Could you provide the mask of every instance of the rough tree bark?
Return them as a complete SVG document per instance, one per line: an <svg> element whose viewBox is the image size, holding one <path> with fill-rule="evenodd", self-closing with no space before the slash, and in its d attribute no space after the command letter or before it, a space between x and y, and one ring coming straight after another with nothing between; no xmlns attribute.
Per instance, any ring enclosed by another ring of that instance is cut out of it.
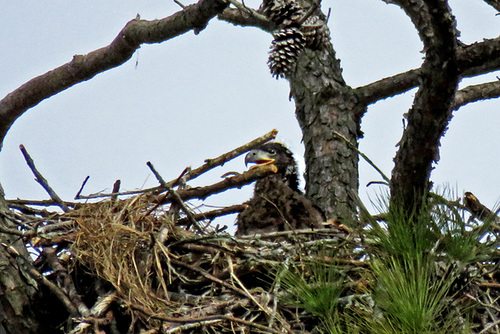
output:
<svg viewBox="0 0 500 334"><path fill-rule="evenodd" d="M359 103L352 89L346 85L342 77L339 60L336 59L334 50L331 46L321 52L306 50L299 56L296 72L289 79L291 88L291 92L296 104L296 115L302 130L305 149L306 173L305 171L306 192L312 199L324 212L328 219L336 219L351 226L356 220L356 205L353 200L351 192L358 194L358 153L344 140L335 133L339 133L356 146L360 135L360 120L359 116L365 112L366 106Z"/></svg>
<svg viewBox="0 0 500 334"><path fill-rule="evenodd" d="M425 60L421 68L420 78L421 82L412 107L408 114L408 125L404 132L399 149L394 160L395 164L391 181L391 197L392 203L403 208L404 212L409 213L419 209L423 197L427 195L431 187L430 176L433 162L439 161L439 144L452 116L452 107L459 80L459 75L456 56L457 41L458 33L456 29L456 22L446 1L442 0L407 1L395 1L403 8L414 24L424 45L426 52Z"/></svg>
<svg viewBox="0 0 500 334"><path fill-rule="evenodd" d="M18 237L12 235L0 234L1 243L0 249L0 333L17 333L21 334L38 333L39 327L39 322L33 311L32 305L38 288L36 283L26 272L27 268L21 263L17 261L16 257L7 251L7 246L12 246L24 256L27 256L25 245ZM1 212L0 225L6 227L5 213L9 210L3 198L5 193L0 185L0 214Z"/></svg>

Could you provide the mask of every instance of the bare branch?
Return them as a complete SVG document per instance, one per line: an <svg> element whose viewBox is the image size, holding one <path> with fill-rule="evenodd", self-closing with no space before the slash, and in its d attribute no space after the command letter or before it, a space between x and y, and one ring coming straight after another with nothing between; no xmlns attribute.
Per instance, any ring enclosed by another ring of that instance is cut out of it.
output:
<svg viewBox="0 0 500 334"><path fill-rule="evenodd" d="M264 135L253 140L252 141L213 159L206 159L205 164L193 170L188 169L183 172L180 178L170 181L166 184L172 187L178 184L181 178L185 182L195 178L204 173L218 166L222 166L227 162L248 151L262 144L275 138L278 132L277 130L273 129L273 130ZM152 192L160 192L166 190L163 186L158 186L156 187L140 190L122 192L117 194L95 194L87 196L79 196L79 199L87 199L107 197L114 195L131 195Z"/></svg>
<svg viewBox="0 0 500 334"><path fill-rule="evenodd" d="M439 143L452 115L451 107L459 81L459 74L456 55L457 39L456 24L446 1L439 0L408 1L404 0L399 3L411 18L418 30L426 51L426 58L421 69L421 84L415 98L413 106L408 115L408 125L403 135L399 149L394 160L395 164L391 180L391 201L397 201L404 208L405 212L410 212L422 203L420 197L426 195L430 189L430 183L429 178L433 162L439 161Z"/></svg>
<svg viewBox="0 0 500 334"><path fill-rule="evenodd" d="M152 163L148 161L147 164L157 179L163 187L167 189L167 194L172 195L174 200L177 205L179 205L182 210L187 216L189 221L196 229L200 233L204 234L204 228L200 224L194 217L192 213L189 209L176 191L165 182L161 176L156 170L152 164Z"/></svg>
<svg viewBox="0 0 500 334"><path fill-rule="evenodd" d="M84 180L80 188L74 198L75 199L80 199L81 191L82 193L83 189L88 181L90 177L91 176L87 176Z"/></svg>
<svg viewBox="0 0 500 334"><path fill-rule="evenodd" d="M192 198L204 199L209 196L214 194L219 193L231 188L241 187L254 181L276 172L276 166L272 165L266 165L253 168L241 174L226 178L222 181L208 186L177 190L177 193L184 201ZM167 193L158 196L158 202L162 204L174 201L174 195Z"/></svg>
<svg viewBox="0 0 500 334"><path fill-rule="evenodd" d="M494 8L498 11L500 12L500 1L498 0L484 0L485 2Z"/></svg>
<svg viewBox="0 0 500 334"><path fill-rule="evenodd" d="M453 106L453 110L457 110L461 107L469 103L475 102L488 99L496 98L500 97L500 82L498 79L497 81L468 86L458 91L455 96L455 100Z"/></svg>
<svg viewBox="0 0 500 334"><path fill-rule="evenodd" d="M36 168L33 160L23 145L20 145L19 147L28 165L32 171L36 178L36 180L46 191L54 202L65 212L69 212L69 208L55 192L49 185L47 181Z"/></svg>
<svg viewBox="0 0 500 334"><path fill-rule="evenodd" d="M223 0L201 0L197 3L186 7L182 10L166 18L149 21L137 19L129 21L110 45L84 55L75 55L72 61L44 74L32 79L3 98L0 102L0 140L2 141L10 127L25 111L39 103L43 100L60 92L76 84L90 79L97 74L125 63L142 43L160 43L193 29L196 34L206 27L208 21L227 7L227 3Z"/></svg>
<svg viewBox="0 0 500 334"><path fill-rule="evenodd" d="M247 206L248 205L242 204L236 204L238 205L234 205L220 209L204 212L194 215L195 220L210 220L215 218L218 217L243 211ZM188 223L189 219L187 218L181 218L176 222L180 225L185 225Z"/></svg>
<svg viewBox="0 0 500 334"><path fill-rule="evenodd" d="M220 14L218 16L219 19L239 26L250 26L259 28L265 31L270 32L274 30L275 28L274 24L265 16L257 11L253 9L246 7L245 6L243 11L240 6L240 8L227 8ZM235 1L231 2L234 3Z"/></svg>
<svg viewBox="0 0 500 334"><path fill-rule="evenodd" d="M486 39L482 42L474 43L470 45L463 46L457 49L457 60L459 71L463 77L470 77L486 73L500 69L500 37L492 39Z"/></svg>
<svg viewBox="0 0 500 334"><path fill-rule="evenodd" d="M209 170L215 167L224 165L225 163L246 152L262 144L275 138L278 132L275 128L273 130L262 136L248 143L237 148L218 157L213 159L209 159L205 160L205 164L200 167L195 169L188 172L185 177L185 181L187 181L195 178Z"/></svg>
<svg viewBox="0 0 500 334"><path fill-rule="evenodd" d="M500 69L500 37L498 38L485 40L482 42L459 47L457 50L457 66L462 77L471 77L487 73ZM418 86L420 83L420 78L422 74L422 68L410 70L406 72L382 79L364 86L353 89L359 101L367 105L374 103L380 100L400 94Z"/></svg>

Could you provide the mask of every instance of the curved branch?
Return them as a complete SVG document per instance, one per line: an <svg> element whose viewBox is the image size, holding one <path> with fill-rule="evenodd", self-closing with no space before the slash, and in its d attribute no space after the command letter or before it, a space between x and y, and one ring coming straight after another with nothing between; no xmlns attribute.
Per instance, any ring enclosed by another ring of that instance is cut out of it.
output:
<svg viewBox="0 0 500 334"><path fill-rule="evenodd" d="M461 107L469 103L476 102L482 100L496 98L500 97L500 82L498 79L497 81L468 86L458 91L455 95L455 100L452 109L457 110Z"/></svg>
<svg viewBox="0 0 500 334"><path fill-rule="evenodd" d="M415 97L414 104L408 115L408 126L403 135L400 147L394 160L395 164L390 184L391 188L391 202L401 204L405 212L411 213L422 204L421 198L427 194L431 185L429 179L432 168L432 163L439 160L439 149L440 139L444 133L452 114L452 105L459 80L459 74L456 54L457 38L456 24L446 0L433 0L409 1L403 0L402 4L409 15L415 15L411 20L424 25L415 24L423 41L426 52L426 58L421 68L421 82L419 90Z"/></svg>
<svg viewBox="0 0 500 334"><path fill-rule="evenodd" d="M400 94L401 94L419 85L419 81L421 69L415 69L382 79L364 86L359 87L354 89L354 92L358 98L358 101L366 105L374 103L380 100Z"/></svg>
<svg viewBox="0 0 500 334"><path fill-rule="evenodd" d="M471 77L491 72L500 69L500 37L486 40L474 44L458 47L457 52L457 64L459 72L462 77ZM369 84L355 88L354 91L360 102L367 105L371 104L383 99L403 93L419 85L420 84L421 68L409 70L409 71L385 78Z"/></svg>
<svg viewBox="0 0 500 334"><path fill-rule="evenodd" d="M275 165L265 165L251 168L243 173L234 176L228 177L217 183L203 187L197 187L185 189L181 189L177 191L180 198L185 201L193 198L197 198L203 200L209 196L219 193L231 188L234 188L243 186L271 174L276 173L277 169ZM164 204L172 201L174 198L173 194L168 192L158 196L157 200L159 204Z"/></svg>
<svg viewBox="0 0 500 334"><path fill-rule="evenodd" d="M228 4L223 0L201 0L197 3L186 7L182 10L164 19L148 21L137 19L129 21L110 45L84 55L75 55L71 61L51 71L32 79L3 98L0 103L0 147L7 132L16 119L22 115L25 111L39 103L43 100L60 92L76 84L90 79L97 74L118 66L126 62L140 45L144 43L159 43L180 35L192 29L196 34L205 28L209 20L226 8Z"/></svg>
<svg viewBox="0 0 500 334"><path fill-rule="evenodd" d="M238 8L226 8L222 13L218 15L218 18L232 24L240 26L250 26L259 28L265 31L270 32L274 30L275 26L266 16L251 8L247 7L243 7L243 5L239 5ZM236 3L234 0L232 3Z"/></svg>
<svg viewBox="0 0 500 334"><path fill-rule="evenodd" d="M485 2L494 8L498 11L500 12L500 1L498 0L485 0Z"/></svg>

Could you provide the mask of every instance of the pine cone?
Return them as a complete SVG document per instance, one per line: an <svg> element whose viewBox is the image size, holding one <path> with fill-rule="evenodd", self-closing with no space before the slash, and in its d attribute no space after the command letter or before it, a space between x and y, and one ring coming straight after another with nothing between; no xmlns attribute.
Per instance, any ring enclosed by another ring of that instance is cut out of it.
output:
<svg viewBox="0 0 500 334"><path fill-rule="evenodd" d="M298 28L292 27L283 28L274 33L274 39L271 45L271 49L268 64L273 77L279 78L287 76L295 70L296 60L299 54L305 46L305 39L303 34Z"/></svg>
<svg viewBox="0 0 500 334"><path fill-rule="evenodd" d="M263 4L263 13L277 26L291 26L301 18L304 14L302 7L294 0L266 0Z"/></svg>
<svg viewBox="0 0 500 334"><path fill-rule="evenodd" d="M305 38L306 46L307 47L314 50L319 50L327 46L330 40L330 32L327 26L323 20L316 16L311 16L301 25L300 29L303 34Z"/></svg>
<svg viewBox="0 0 500 334"><path fill-rule="evenodd" d="M328 45L330 38L329 30L325 22L315 15L305 17L311 13L306 14L304 10L296 0L264 0L262 7L263 13L277 26L278 30L274 34L274 39L272 43L268 63L271 72L273 76L278 78L287 76L295 70L296 61L300 52L306 47L315 50L320 50Z"/></svg>

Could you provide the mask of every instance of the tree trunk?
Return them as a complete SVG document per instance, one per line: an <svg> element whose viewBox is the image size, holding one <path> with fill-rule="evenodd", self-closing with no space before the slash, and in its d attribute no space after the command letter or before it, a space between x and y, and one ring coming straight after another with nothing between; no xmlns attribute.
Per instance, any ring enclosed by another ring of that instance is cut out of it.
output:
<svg viewBox="0 0 500 334"><path fill-rule="evenodd" d="M0 333L24 334L27 333L38 333L39 325L32 308L35 295L37 292L37 284L28 274L26 268L5 247L14 247L18 252L24 256L28 256L26 249L22 241L17 237L7 234L0 233L0 241L2 245L0 248ZM0 212L7 212L8 209L5 203L3 190L0 185ZM5 221L2 216L0 219L0 225L5 226Z"/></svg>
<svg viewBox="0 0 500 334"><path fill-rule="evenodd" d="M289 79L291 87L291 92L296 104L296 115L302 130L305 147L306 170L305 175L307 195L324 211L327 219L336 219L345 224L352 225L356 223L356 204L349 192L358 193L358 154L355 149L335 133L339 133L357 147L358 140L361 136L359 115L364 113L366 106L359 104L351 88L346 85L341 74L340 62L336 58L332 45L320 51L304 50L299 57L296 71Z"/></svg>

